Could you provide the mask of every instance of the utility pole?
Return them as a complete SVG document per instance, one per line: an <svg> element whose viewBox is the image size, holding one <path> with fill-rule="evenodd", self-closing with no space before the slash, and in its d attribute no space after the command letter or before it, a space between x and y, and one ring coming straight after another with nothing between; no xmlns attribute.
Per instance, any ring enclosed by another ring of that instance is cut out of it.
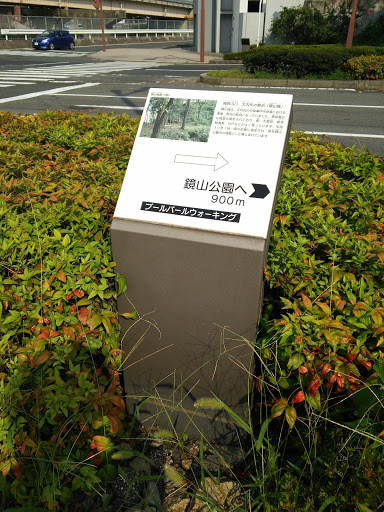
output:
<svg viewBox="0 0 384 512"><path fill-rule="evenodd" d="M262 6L263 0L260 0L259 3L259 9L258 26L257 43L257 47L259 46L260 42L260 28L261 22Z"/></svg>
<svg viewBox="0 0 384 512"><path fill-rule="evenodd" d="M100 19L101 23L102 39L103 50L105 53L106 49L105 41L104 28L103 14L102 7L102 0L94 0L93 6L94 4L95 9L100 10Z"/></svg>
<svg viewBox="0 0 384 512"><path fill-rule="evenodd" d="M355 24L357 6L358 2L358 0L354 0L352 10L352 12L348 29L348 31L346 43L346 48L351 48L352 46L353 36Z"/></svg>
<svg viewBox="0 0 384 512"><path fill-rule="evenodd" d="M204 63L204 48L205 42L204 38L205 30L205 0L201 0L200 26L201 27L200 34L200 62Z"/></svg>

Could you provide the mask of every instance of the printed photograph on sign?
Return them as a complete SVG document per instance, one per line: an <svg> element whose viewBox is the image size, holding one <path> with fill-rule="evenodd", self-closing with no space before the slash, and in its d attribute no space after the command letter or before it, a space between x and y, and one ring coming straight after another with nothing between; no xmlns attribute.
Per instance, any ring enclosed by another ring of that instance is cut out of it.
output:
<svg viewBox="0 0 384 512"><path fill-rule="evenodd" d="M208 142L216 105L216 100L193 99L160 97L151 97L146 112L140 135L142 137L184 141L203 142Z"/></svg>

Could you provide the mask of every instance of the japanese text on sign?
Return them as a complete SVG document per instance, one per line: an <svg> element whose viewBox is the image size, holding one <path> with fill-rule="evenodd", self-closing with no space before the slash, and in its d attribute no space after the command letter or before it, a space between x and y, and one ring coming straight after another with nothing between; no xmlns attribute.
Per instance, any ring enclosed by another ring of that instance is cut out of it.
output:
<svg viewBox="0 0 384 512"><path fill-rule="evenodd" d="M238 223L242 214L231 212L205 209L159 203L147 202L142 202L141 210L159 213L192 217L195 217L205 219Z"/></svg>
<svg viewBox="0 0 384 512"><path fill-rule="evenodd" d="M241 136L265 138L274 134L281 134L286 116L286 111L281 103L258 101L253 102L249 101L225 101L217 113L217 117L213 126L213 133L219 135Z"/></svg>

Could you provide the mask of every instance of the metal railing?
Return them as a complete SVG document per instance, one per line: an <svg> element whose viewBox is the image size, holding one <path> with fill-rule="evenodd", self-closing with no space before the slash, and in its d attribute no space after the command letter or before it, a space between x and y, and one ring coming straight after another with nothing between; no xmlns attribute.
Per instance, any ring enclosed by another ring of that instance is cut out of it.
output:
<svg viewBox="0 0 384 512"><path fill-rule="evenodd" d="M127 38L132 37L155 37L172 36L189 37L193 35L193 29L164 29L155 30L151 29L109 30L108 29L104 31L106 36L111 36L115 38L119 38L123 37ZM30 29L0 29L0 33L7 41L11 36L11 39L16 36L23 38L26 40L31 39L41 32ZM96 36L101 36L101 29L82 29L78 30L70 30L75 39L81 38L82 39L87 36L91 39Z"/></svg>
<svg viewBox="0 0 384 512"><path fill-rule="evenodd" d="M65 30L88 33L89 30L101 30L101 23L100 18L68 18L29 16L0 15L0 24L1 32L4 36L8 31L9 34L25 30L26 33L38 33L44 30ZM168 31L181 30L193 30L193 22L189 20L166 20L140 19L130 19L104 18L104 26L105 30L111 30L115 32L123 32L141 30Z"/></svg>

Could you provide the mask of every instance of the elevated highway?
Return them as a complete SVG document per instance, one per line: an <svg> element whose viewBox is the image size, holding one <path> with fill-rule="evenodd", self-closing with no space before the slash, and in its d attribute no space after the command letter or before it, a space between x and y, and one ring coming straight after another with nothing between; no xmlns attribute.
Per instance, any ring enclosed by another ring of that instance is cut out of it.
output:
<svg viewBox="0 0 384 512"><path fill-rule="evenodd" d="M193 5L193 0L103 0L103 11L107 17L117 17L121 18L132 17L157 17L173 19L192 19ZM71 16L92 17L97 17L97 12L93 5L93 0L0 0L0 14L25 15L33 16L42 14L46 16L50 10L53 16L59 16L67 17Z"/></svg>

